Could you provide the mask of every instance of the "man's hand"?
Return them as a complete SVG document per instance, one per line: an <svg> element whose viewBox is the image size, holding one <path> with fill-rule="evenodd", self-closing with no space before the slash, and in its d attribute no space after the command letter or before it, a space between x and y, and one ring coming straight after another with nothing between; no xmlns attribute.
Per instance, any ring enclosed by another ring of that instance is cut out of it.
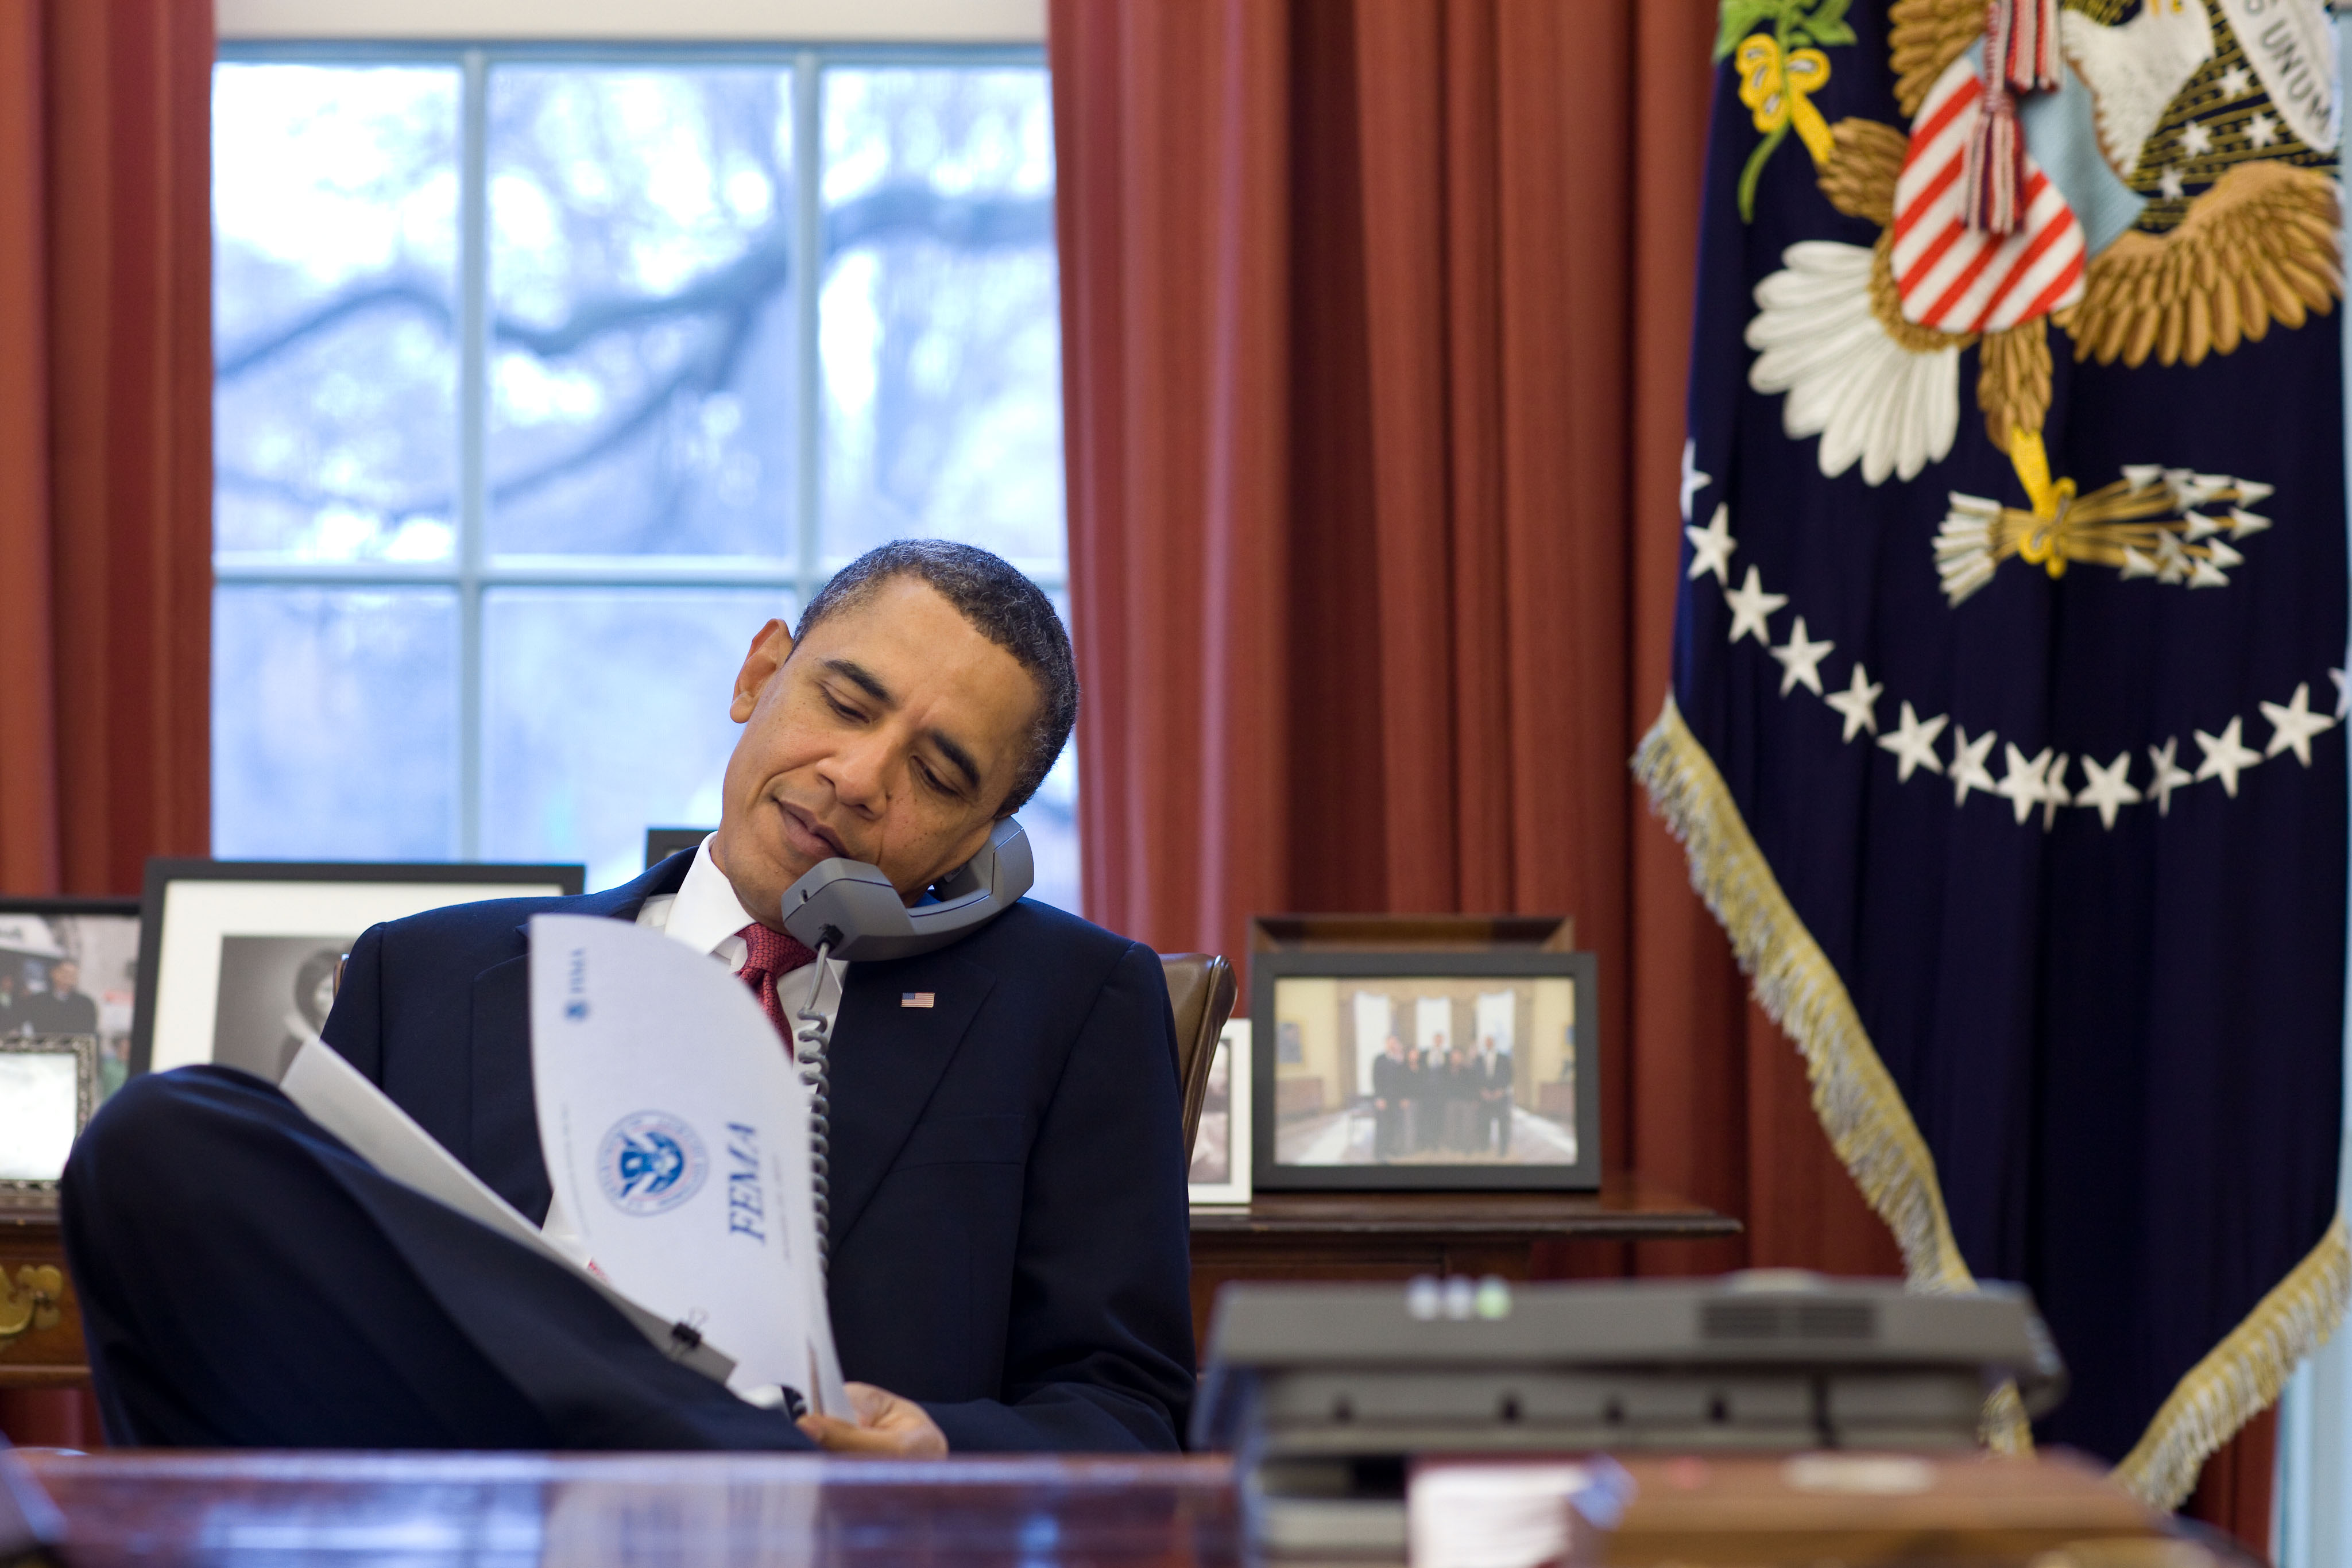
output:
<svg viewBox="0 0 2352 1568"><path fill-rule="evenodd" d="M874 1385L853 1382L845 1385L857 1419L855 1423L834 1416L811 1413L799 1418L798 1427L827 1451L887 1455L907 1458L942 1457L950 1451L944 1435L920 1406Z"/></svg>

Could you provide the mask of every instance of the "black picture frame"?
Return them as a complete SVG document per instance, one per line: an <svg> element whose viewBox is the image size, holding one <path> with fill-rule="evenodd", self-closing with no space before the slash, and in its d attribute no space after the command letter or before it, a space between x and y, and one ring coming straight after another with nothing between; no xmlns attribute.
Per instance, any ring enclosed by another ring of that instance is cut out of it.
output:
<svg viewBox="0 0 2352 1568"><path fill-rule="evenodd" d="M1257 1191L1592 1191L1601 1186L1597 959L1591 952L1552 952L1527 949L1454 951L1261 951L1250 955L1253 1032L1259 1041L1279 1040L1276 987L1285 979L1568 979L1573 987L1575 1161L1525 1165L1498 1163L1285 1164L1276 1160L1280 1126L1277 1089L1278 1049L1260 1049L1253 1060L1253 1183Z"/></svg>
<svg viewBox="0 0 2352 1568"><path fill-rule="evenodd" d="M152 1069L165 933L163 927L167 894L176 883L222 883L413 886L419 883L444 883L455 889L553 887L561 896L577 896L584 891L585 867L580 864L523 864L506 862L333 862L222 860L156 857L148 860L139 909L141 934L130 1071L135 1076ZM465 902L463 894L446 902Z"/></svg>
<svg viewBox="0 0 2352 1568"><path fill-rule="evenodd" d="M698 848L715 828L650 827L646 830L645 851L645 869L649 870L674 853Z"/></svg>

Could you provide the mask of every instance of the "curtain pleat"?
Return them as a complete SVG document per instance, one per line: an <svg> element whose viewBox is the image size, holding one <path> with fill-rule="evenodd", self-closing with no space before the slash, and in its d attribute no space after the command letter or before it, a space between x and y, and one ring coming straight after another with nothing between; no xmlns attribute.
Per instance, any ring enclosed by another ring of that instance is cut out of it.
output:
<svg viewBox="0 0 2352 1568"><path fill-rule="evenodd" d="M0 894L135 894L150 854L204 854L208 848L211 567L210 73L215 41L210 0L0 0ZM18 1442L94 1446L101 1440L92 1403L74 1391L0 1391L0 1429Z"/></svg>

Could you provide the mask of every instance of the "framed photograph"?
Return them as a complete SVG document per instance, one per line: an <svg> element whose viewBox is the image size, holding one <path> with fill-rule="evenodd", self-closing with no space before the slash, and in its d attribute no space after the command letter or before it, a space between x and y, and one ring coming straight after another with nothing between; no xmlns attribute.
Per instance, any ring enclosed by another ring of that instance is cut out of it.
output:
<svg viewBox="0 0 2352 1568"><path fill-rule="evenodd" d="M137 899L73 898L34 899L0 897L0 1037L89 1035L97 1040L98 1094L101 1100L122 1083L129 1072L141 936L140 906Z"/></svg>
<svg viewBox="0 0 2352 1568"><path fill-rule="evenodd" d="M20 1035L0 1038L0 1196L54 1195L73 1143L96 1110L99 1099L99 1040L93 1033L66 1035Z"/></svg>
<svg viewBox="0 0 2352 1568"><path fill-rule="evenodd" d="M646 832L645 868L648 870L678 851L696 849L716 828L649 827Z"/></svg>
<svg viewBox="0 0 2352 1568"><path fill-rule="evenodd" d="M584 868L575 865L250 862L154 858L147 862L131 1062L132 1072L212 1062L238 1067L274 1081L325 1021L341 959L369 925L446 905L497 898L576 895L583 890Z"/></svg>
<svg viewBox="0 0 2352 1568"><path fill-rule="evenodd" d="M1252 1024L1247 1018L1234 1018L1224 1025L1215 1046L1193 1145L1188 1180L1190 1202L1196 1206L1246 1205L1252 1197Z"/></svg>
<svg viewBox="0 0 2352 1568"><path fill-rule="evenodd" d="M1257 1189L1596 1190L1600 1185L1595 960L1591 953L1521 951L1261 952L1251 955L1252 1020L1258 1037L1279 1042L1254 1063L1255 1185Z"/></svg>

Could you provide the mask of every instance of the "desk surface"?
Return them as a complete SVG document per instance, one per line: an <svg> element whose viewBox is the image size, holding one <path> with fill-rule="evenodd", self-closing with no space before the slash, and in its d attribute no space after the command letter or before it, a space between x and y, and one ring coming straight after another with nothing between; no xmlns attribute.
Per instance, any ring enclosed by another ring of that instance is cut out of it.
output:
<svg viewBox="0 0 2352 1568"><path fill-rule="evenodd" d="M1190 1223L1194 1237L1353 1237L1469 1245L1506 1245L1544 1240L1685 1240L1738 1235L1741 1222L1630 1176L1611 1176L1599 1192L1443 1193L1439 1192L1261 1193L1246 1207L1195 1208Z"/></svg>
<svg viewBox="0 0 2352 1568"><path fill-rule="evenodd" d="M73 1568L289 1568L296 1563L398 1568L860 1568L864 1565L1237 1568L1244 1561L1230 1469L1223 1458L1075 1458L979 1456L919 1463L787 1455L651 1455L164 1453L72 1456L34 1451L25 1458L64 1513ZM2138 1549L2070 1560L2173 1567L2215 1561L2194 1550L2162 1555L2154 1518L2081 1461L1989 1462L1976 1456L1716 1456L1628 1455L1636 1496L1612 1546L1612 1561L1682 1563L2030 1563L2063 1542L2139 1542Z"/></svg>
<svg viewBox="0 0 2352 1568"><path fill-rule="evenodd" d="M1108 1568L1180 1563L1202 1568L1241 1563L1228 1466L1221 1458L1093 1459L970 1458L919 1463L779 1455L557 1457L529 1455L97 1455L79 1458L33 1453L25 1457L66 1516L74 1568L163 1568L201 1562L207 1568L278 1568L296 1562L510 1568L724 1564L730 1568L928 1563L945 1568L1084 1563Z"/></svg>

